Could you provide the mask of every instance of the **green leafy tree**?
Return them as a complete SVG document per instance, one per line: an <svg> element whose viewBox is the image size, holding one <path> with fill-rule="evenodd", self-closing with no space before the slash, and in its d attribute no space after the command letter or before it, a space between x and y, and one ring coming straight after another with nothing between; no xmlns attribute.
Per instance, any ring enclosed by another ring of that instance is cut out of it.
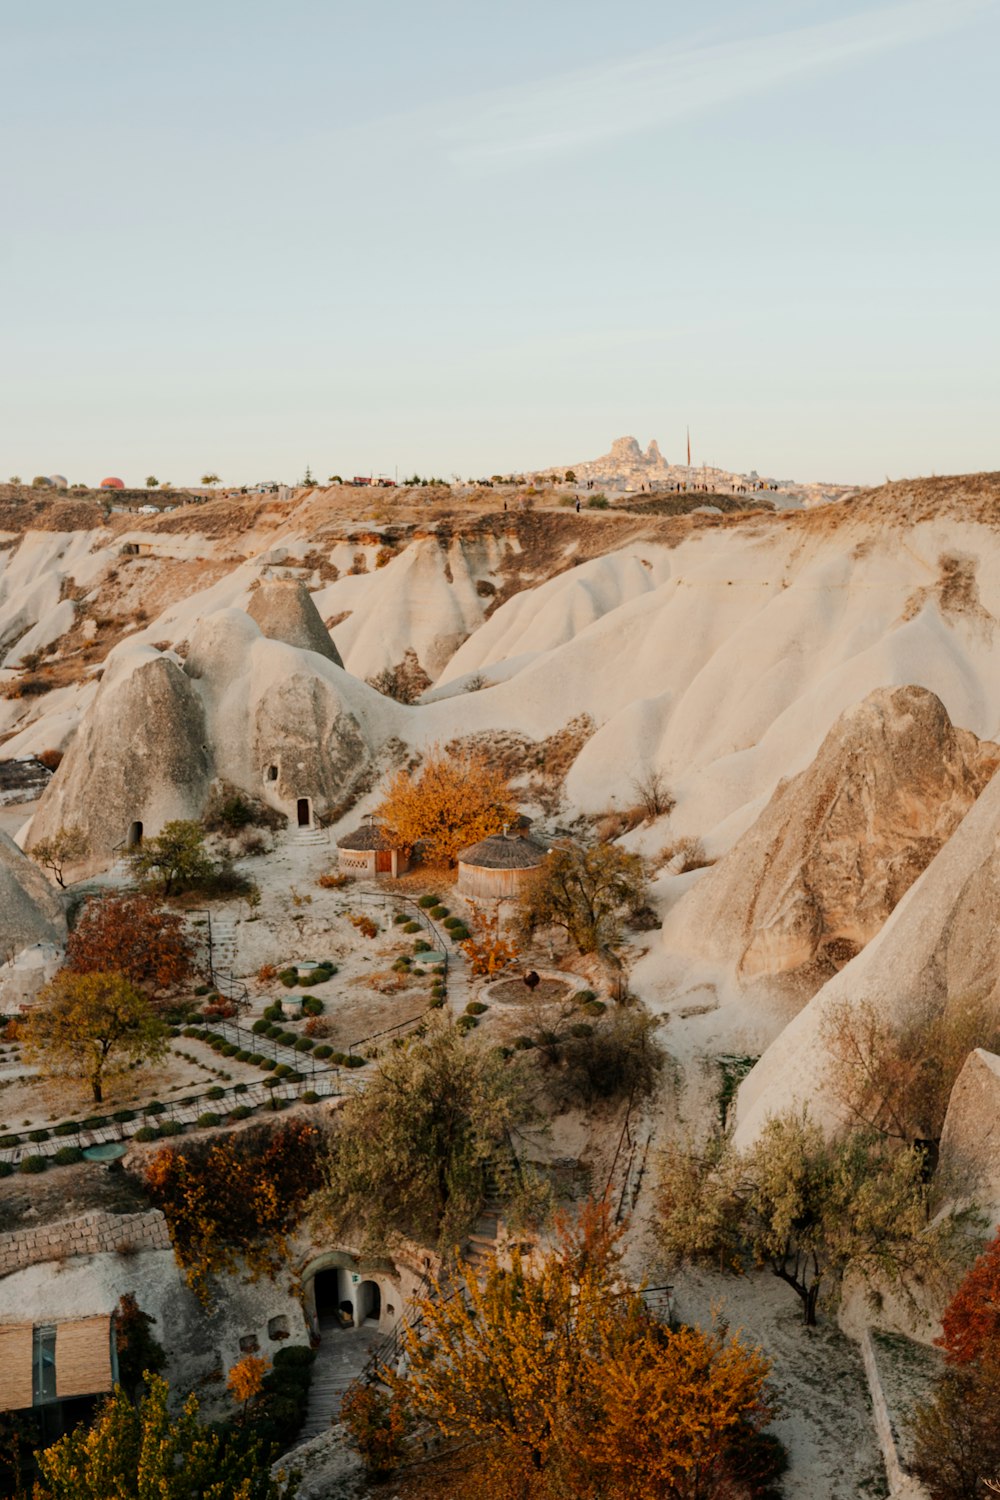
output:
<svg viewBox="0 0 1000 1500"><path fill-rule="evenodd" d="M118 1387L89 1427L79 1426L36 1457L40 1476L33 1500L293 1500L297 1487L295 1479L273 1478L270 1472L271 1455L244 1429L235 1440L200 1424L196 1397L190 1395L176 1417L168 1409L168 1385L159 1376L148 1377L145 1394L136 1407Z"/></svg>
<svg viewBox="0 0 1000 1500"><path fill-rule="evenodd" d="M361 1228L369 1245L382 1245L397 1236L412 1236L449 1252L471 1228L486 1199L488 1183L497 1177L510 1196L535 1192L534 1184L516 1182L509 1145L509 1133L532 1120L534 1113L524 1074L494 1050L464 1039L455 1028L443 1022L406 1046L388 1053L363 1092L350 1095L338 1116L339 1126L331 1142L326 1185L316 1197L316 1214L335 1225Z"/></svg>
<svg viewBox="0 0 1000 1500"><path fill-rule="evenodd" d="M568 469L565 473L565 482L572 484L576 483L576 474L574 470Z"/></svg>
<svg viewBox="0 0 1000 1500"><path fill-rule="evenodd" d="M163 896L168 897L175 891L208 879L215 871L215 865L206 851L204 830L197 821L175 820L165 824L159 835L146 840L129 858L133 871L142 882L160 887Z"/></svg>
<svg viewBox="0 0 1000 1500"><path fill-rule="evenodd" d="M152 475L146 476L145 485L148 489L154 489L159 486L159 482L156 476Z"/></svg>
<svg viewBox="0 0 1000 1500"><path fill-rule="evenodd" d="M601 844L587 849L574 845L553 849L545 863L526 885L519 906L519 925L529 938L539 929L552 928L562 929L581 954L611 949L620 938L621 924L626 913L644 906L648 890L643 857L612 845Z"/></svg>
<svg viewBox="0 0 1000 1500"><path fill-rule="evenodd" d="M967 1215L940 1215L931 1223L924 1155L916 1149L893 1150L875 1134L857 1131L830 1142L807 1114L788 1114L769 1119L754 1146L744 1152L726 1148L699 1158L678 1144L667 1147L662 1160L658 1210L658 1235L665 1250L674 1257L708 1258L766 1266L799 1296L806 1325L815 1325L821 1295L834 1297L849 1270L873 1292L890 1289L907 1298L916 1284L943 1280L968 1256Z"/></svg>
<svg viewBox="0 0 1000 1500"><path fill-rule="evenodd" d="M132 1063L156 1060L164 1054L169 1030L146 998L121 975L109 971L79 974L64 969L42 990L28 1017L24 1032L25 1056L50 1077L83 1079L91 1089L94 1102L102 1102L105 1083Z"/></svg>
<svg viewBox="0 0 1000 1500"><path fill-rule="evenodd" d="M78 862L86 856L89 846L86 834L81 828L61 825L56 832L49 837L38 842L28 852L35 862L52 873L61 889L66 889L65 870L67 866Z"/></svg>
<svg viewBox="0 0 1000 1500"><path fill-rule="evenodd" d="M328 483L332 485L341 485L343 482L341 475L331 475L328 480Z"/></svg>
<svg viewBox="0 0 1000 1500"><path fill-rule="evenodd" d="M201 476L200 483L204 486L209 486L213 487L220 483L220 477L215 473L208 473Z"/></svg>
<svg viewBox="0 0 1000 1500"><path fill-rule="evenodd" d="M21 476L17 475L11 475L8 482L13 485L20 485L22 482Z"/></svg>

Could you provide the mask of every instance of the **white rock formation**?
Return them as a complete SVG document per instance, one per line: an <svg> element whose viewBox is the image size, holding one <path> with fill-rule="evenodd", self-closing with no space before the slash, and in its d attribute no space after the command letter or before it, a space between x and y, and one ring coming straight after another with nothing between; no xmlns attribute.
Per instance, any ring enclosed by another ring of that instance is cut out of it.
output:
<svg viewBox="0 0 1000 1500"><path fill-rule="evenodd" d="M779 784L763 812L726 855L672 909L663 928L667 950L718 962L745 984L781 981L782 987L804 999L872 940L907 890L954 831L1000 762L999 747L953 727L941 700L922 687L879 688L835 722L808 769Z"/></svg>
<svg viewBox="0 0 1000 1500"><path fill-rule="evenodd" d="M1000 1223L1000 1056L978 1048L970 1054L953 1088L942 1132L937 1179L945 1191L960 1199L974 1201L990 1218L993 1225Z"/></svg>

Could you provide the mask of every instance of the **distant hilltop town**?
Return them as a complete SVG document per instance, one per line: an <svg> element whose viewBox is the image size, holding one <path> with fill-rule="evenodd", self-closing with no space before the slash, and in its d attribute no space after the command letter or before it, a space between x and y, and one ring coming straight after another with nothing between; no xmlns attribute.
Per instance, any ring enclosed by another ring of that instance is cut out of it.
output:
<svg viewBox="0 0 1000 1500"><path fill-rule="evenodd" d="M740 473L709 465L671 463L661 452L658 442L653 438L644 452L635 436L617 437L606 454L594 460L578 462L560 469L537 471L536 478L552 473L572 472L578 484L598 485L604 490L631 492L705 484L710 491L725 493L761 489L772 492L772 498L777 505L815 505L841 499L856 487L820 482L803 483L752 472Z"/></svg>

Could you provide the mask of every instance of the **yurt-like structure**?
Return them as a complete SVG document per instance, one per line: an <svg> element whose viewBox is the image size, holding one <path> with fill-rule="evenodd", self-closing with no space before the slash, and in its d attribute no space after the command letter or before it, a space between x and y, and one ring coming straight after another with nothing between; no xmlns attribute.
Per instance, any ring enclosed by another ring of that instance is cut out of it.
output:
<svg viewBox="0 0 1000 1500"><path fill-rule="evenodd" d="M338 867L341 872L356 875L388 875L394 877L404 874L409 868L408 852L394 841L386 830L379 824L371 823L357 829L338 840Z"/></svg>
<svg viewBox="0 0 1000 1500"><path fill-rule="evenodd" d="M459 893L473 900L483 901L516 898L527 880L541 867L547 856L547 849L530 838L505 832L491 836L459 852L457 889Z"/></svg>

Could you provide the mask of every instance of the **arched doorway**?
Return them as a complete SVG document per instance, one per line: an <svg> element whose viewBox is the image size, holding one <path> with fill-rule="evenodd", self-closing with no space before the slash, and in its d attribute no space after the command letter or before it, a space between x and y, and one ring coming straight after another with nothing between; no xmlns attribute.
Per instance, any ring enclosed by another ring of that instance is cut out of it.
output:
<svg viewBox="0 0 1000 1500"><path fill-rule="evenodd" d="M354 1321L354 1304L346 1294L346 1273L335 1267L330 1267L316 1272L313 1283L316 1317L321 1330L343 1326L347 1320Z"/></svg>
<svg viewBox="0 0 1000 1500"><path fill-rule="evenodd" d="M141 846L143 838L143 823L140 821L133 821L130 825L126 840L126 847L132 849Z"/></svg>
<svg viewBox="0 0 1000 1500"><path fill-rule="evenodd" d="M357 1290L358 1324L370 1321L378 1322L381 1316L381 1293L378 1283L369 1279L361 1283Z"/></svg>
<svg viewBox="0 0 1000 1500"><path fill-rule="evenodd" d="M310 798L305 797L297 799L297 823L299 827L310 827L312 822L311 802Z"/></svg>

